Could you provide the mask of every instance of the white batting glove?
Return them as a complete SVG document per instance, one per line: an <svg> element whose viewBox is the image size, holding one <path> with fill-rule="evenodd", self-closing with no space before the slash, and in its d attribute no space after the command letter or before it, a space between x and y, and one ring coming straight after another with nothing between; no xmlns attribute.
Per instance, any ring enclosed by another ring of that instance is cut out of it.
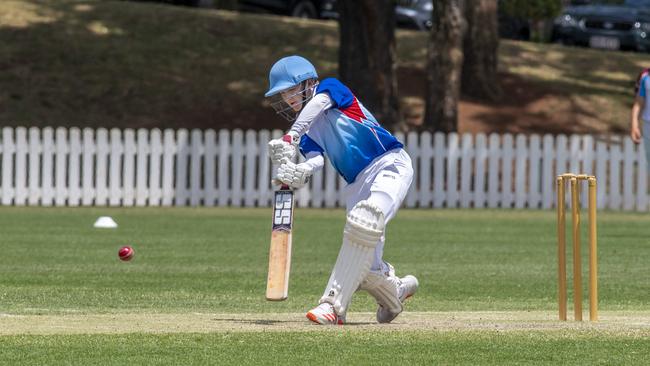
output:
<svg viewBox="0 0 650 366"><path fill-rule="evenodd" d="M277 175L276 179L292 188L297 189L304 187L308 182L313 173L313 168L306 163L296 164L287 160L285 160L278 169Z"/></svg>
<svg viewBox="0 0 650 366"><path fill-rule="evenodd" d="M272 164L277 165L281 164L282 160L291 160L295 157L296 153L296 148L292 145L285 142L281 139L273 139L268 144L268 151Z"/></svg>
<svg viewBox="0 0 650 366"><path fill-rule="evenodd" d="M296 155L297 150L296 146L298 145L299 140L299 136L294 132L291 131L285 135L281 138L272 140L268 143L268 151L272 164L276 165L281 164L283 160L292 160Z"/></svg>

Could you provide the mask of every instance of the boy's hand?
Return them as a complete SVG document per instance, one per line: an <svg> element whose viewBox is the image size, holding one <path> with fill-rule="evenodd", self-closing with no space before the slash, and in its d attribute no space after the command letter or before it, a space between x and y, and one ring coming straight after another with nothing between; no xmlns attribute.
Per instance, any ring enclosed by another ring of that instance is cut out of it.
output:
<svg viewBox="0 0 650 366"><path fill-rule="evenodd" d="M294 158L296 154L296 149L294 145L287 143L281 139L273 139L268 144L268 148L269 156L272 162L272 164L277 165L281 164L283 160L290 160Z"/></svg>
<svg viewBox="0 0 650 366"><path fill-rule="evenodd" d="M272 140L268 143L269 156L273 164L277 165L282 163L283 159L291 160L295 157L297 149L296 147L298 144L300 139L297 133L291 131L285 135L281 138Z"/></svg>
<svg viewBox="0 0 650 366"><path fill-rule="evenodd" d="M290 131L282 137L282 140L292 145L297 146L299 145L300 141L300 135L296 132L294 131Z"/></svg>
<svg viewBox="0 0 650 366"><path fill-rule="evenodd" d="M639 144L641 141L642 135L640 129L637 127L632 127L630 134L631 138L632 139L634 143Z"/></svg>
<svg viewBox="0 0 650 366"><path fill-rule="evenodd" d="M292 188L297 189L304 187L308 183L310 178L313 173L313 169L307 164L302 163L300 164L296 164L286 159L285 159L278 169L276 179Z"/></svg>

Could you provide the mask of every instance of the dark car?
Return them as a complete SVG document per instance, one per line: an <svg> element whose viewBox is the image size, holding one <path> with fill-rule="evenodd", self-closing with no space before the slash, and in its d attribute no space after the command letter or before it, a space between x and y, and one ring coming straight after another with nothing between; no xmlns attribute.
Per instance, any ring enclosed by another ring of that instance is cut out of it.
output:
<svg viewBox="0 0 650 366"><path fill-rule="evenodd" d="M398 27L422 30L429 30L432 26L432 22L433 0L398 0L395 9L396 22Z"/></svg>
<svg viewBox="0 0 650 366"><path fill-rule="evenodd" d="M422 30L430 30L433 24L432 22L433 0L397 0L396 15L397 25L401 27ZM500 37L504 38L520 40L530 40L530 26L527 20L505 14L500 10L498 13L498 30ZM501 6L497 8L501 10Z"/></svg>
<svg viewBox="0 0 650 366"><path fill-rule="evenodd" d="M240 10L249 11L263 11L278 14L298 17L328 19L338 19L338 14L336 7L336 0L239 0L239 6ZM431 25L432 0L397 0L395 9L397 25L401 27L422 30L430 29Z"/></svg>
<svg viewBox="0 0 650 366"><path fill-rule="evenodd" d="M530 40L531 33L529 21L525 19L507 14L499 10L498 15L498 32L500 37L503 38L517 40Z"/></svg>
<svg viewBox="0 0 650 366"><path fill-rule="evenodd" d="M262 11L271 13L304 18L329 19L339 17L335 10L335 0L239 0L239 6L240 10L249 11Z"/></svg>
<svg viewBox="0 0 650 366"><path fill-rule="evenodd" d="M134 0L132 1L149 2L157 2L170 4L175 5L193 7L212 7L214 0Z"/></svg>
<svg viewBox="0 0 650 366"><path fill-rule="evenodd" d="M594 48L610 49L614 50L623 49L650 51L650 0L626 0L619 4L611 4L604 1L592 1L588 4L571 6L565 8L562 14L554 20L552 39L557 42L572 45L582 45Z"/></svg>

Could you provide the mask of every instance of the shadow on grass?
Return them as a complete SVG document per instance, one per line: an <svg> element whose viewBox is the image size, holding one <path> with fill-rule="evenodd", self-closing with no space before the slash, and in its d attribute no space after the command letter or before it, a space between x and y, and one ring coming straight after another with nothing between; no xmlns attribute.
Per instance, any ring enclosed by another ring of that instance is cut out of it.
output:
<svg viewBox="0 0 650 366"><path fill-rule="evenodd" d="M502 94L499 100L488 102L471 98L463 95L461 99L461 119L471 119L482 125L487 132L506 133L568 134L573 133L627 133L626 122L613 123L608 119L619 118L617 112L612 110L623 106L625 117L634 97L633 81L640 68L642 55L569 48L549 45L519 45L519 49L506 43L505 55L498 78ZM405 64L398 69L400 96L408 98L423 98L426 94L426 72L421 65ZM545 57L541 52L543 46L549 48L552 54L551 61L545 63ZM516 52L523 54L522 59L512 62L513 56L507 54ZM606 60L589 60L589 56L612 56ZM538 52L533 55L526 47L531 47ZM599 104L598 100L606 100L610 105ZM540 71L521 71L523 67Z"/></svg>
<svg viewBox="0 0 650 366"><path fill-rule="evenodd" d="M276 320L254 319L250 319L220 318L213 318L212 321L234 323L254 325L273 326L286 326L290 324L302 324L307 325L318 326L306 320L297 321L295 320ZM372 322L350 322L345 324L345 326L358 326L376 324Z"/></svg>

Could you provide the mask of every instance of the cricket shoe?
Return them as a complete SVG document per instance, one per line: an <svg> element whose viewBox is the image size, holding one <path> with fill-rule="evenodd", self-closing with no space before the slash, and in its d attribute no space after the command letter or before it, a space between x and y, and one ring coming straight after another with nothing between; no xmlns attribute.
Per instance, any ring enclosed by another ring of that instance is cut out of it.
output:
<svg viewBox="0 0 650 366"><path fill-rule="evenodd" d="M341 325L345 323L345 317L337 315L332 305L326 302L324 302L308 312L307 311L306 317L311 321L318 324L325 325Z"/></svg>
<svg viewBox="0 0 650 366"><path fill-rule="evenodd" d="M397 286L397 292L399 300L402 304L416 292L419 285L417 278L411 275L400 278L395 276L391 278ZM402 311L396 312L392 311L387 307L380 304L379 305L376 316L377 321L380 323L389 323L397 317Z"/></svg>

